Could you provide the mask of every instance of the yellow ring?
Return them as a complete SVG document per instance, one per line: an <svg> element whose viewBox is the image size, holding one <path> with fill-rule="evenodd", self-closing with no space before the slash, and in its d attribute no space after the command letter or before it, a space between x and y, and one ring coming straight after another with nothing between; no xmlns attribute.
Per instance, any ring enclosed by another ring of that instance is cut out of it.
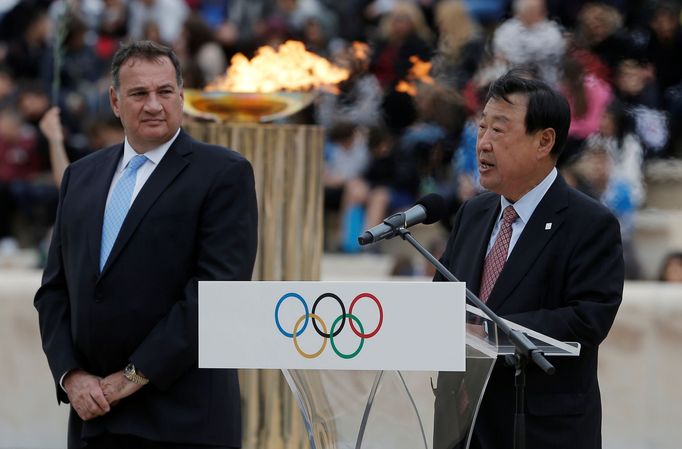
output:
<svg viewBox="0 0 682 449"><path fill-rule="evenodd" d="M319 356L323 352L326 347L327 339L323 337L323 343L321 348L316 352L312 354L305 353L299 346L297 340L297 334L299 326L306 318L305 314L299 318L295 324L293 332L293 341L296 349L299 354L304 357L309 359L313 359ZM318 320L321 324L324 333L327 333L326 325L320 316L311 313L308 317Z"/></svg>

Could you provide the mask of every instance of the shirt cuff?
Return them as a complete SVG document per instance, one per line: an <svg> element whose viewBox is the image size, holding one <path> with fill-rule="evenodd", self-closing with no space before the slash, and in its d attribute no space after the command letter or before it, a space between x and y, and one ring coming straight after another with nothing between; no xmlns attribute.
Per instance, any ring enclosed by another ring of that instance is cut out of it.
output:
<svg viewBox="0 0 682 449"><path fill-rule="evenodd" d="M66 391L63 383L66 376L68 374L74 370L68 370L60 377L59 381L59 385L66 394Z"/></svg>

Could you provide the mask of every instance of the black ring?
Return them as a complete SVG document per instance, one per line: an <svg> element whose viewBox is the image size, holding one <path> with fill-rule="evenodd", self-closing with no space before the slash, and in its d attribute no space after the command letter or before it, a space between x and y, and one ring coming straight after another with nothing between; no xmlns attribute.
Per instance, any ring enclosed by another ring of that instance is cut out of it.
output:
<svg viewBox="0 0 682 449"><path fill-rule="evenodd" d="M343 317L340 327L333 334L334 337L338 336L338 335L342 330L345 324L346 320L346 312L345 307L342 301L336 294L330 293L324 293L318 297L314 303L311 314L315 314L316 308L319 302L323 299L327 297L331 297L335 299L339 304L341 308ZM314 327L318 334L324 338L330 338L330 334L322 332L318 327L315 318L312 318L312 322Z"/></svg>

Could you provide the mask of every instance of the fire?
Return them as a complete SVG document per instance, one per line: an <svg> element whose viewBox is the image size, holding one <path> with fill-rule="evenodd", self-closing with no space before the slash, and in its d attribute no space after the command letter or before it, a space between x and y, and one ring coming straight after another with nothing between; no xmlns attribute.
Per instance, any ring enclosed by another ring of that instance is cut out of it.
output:
<svg viewBox="0 0 682 449"><path fill-rule="evenodd" d="M406 93L411 96L415 96L417 92L417 81L426 84L434 84L434 79L429 74L433 63L427 61L423 61L417 56L411 56L409 61L413 64L408 73L408 80L401 80L396 87L396 91Z"/></svg>
<svg viewBox="0 0 682 449"><path fill-rule="evenodd" d="M250 60L241 53L234 56L225 76L214 81L205 88L209 91L250 92L269 93L279 91L305 91L336 84L348 78L350 74L348 70L336 66L324 58L307 51L303 43L296 41L287 41L276 49L268 46L260 47L257 51L255 57Z"/></svg>
<svg viewBox="0 0 682 449"><path fill-rule="evenodd" d="M365 43L354 41L351 48L352 52L354 58L360 61L367 61L369 58L369 46Z"/></svg>

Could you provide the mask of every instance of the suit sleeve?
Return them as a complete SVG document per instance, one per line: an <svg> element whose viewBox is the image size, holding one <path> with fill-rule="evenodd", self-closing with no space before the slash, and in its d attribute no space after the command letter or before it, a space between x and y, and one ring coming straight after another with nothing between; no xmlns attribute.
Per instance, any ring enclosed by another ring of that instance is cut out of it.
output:
<svg viewBox="0 0 682 449"><path fill-rule="evenodd" d="M622 298L624 279L624 266L619 225L612 213L604 212L597 217L581 230L581 237L568 259L568 264L565 276L565 291L563 305L555 309L545 309L508 315L504 318L562 341L575 341L584 346L596 347L603 341L612 325Z"/></svg>
<svg viewBox="0 0 682 449"><path fill-rule="evenodd" d="M257 204L252 166L248 161L241 158L219 171L209 190L200 213L196 242L196 274L185 286L183 300L177 302L131 355L130 360L159 389L167 389L190 368L195 368L198 360L198 281L207 280L234 281L250 281L255 260L257 243Z"/></svg>
<svg viewBox="0 0 682 449"><path fill-rule="evenodd" d="M79 358L72 339L69 294L66 279L61 240L62 218L63 205L67 192L70 175L70 167L67 167L61 183L59 203L45 270L43 276L41 286L34 297L34 305L38 312L39 318L39 325L43 349L47 357L49 366L54 378L58 401L68 403L68 398L60 385L60 380L66 372L80 367Z"/></svg>

